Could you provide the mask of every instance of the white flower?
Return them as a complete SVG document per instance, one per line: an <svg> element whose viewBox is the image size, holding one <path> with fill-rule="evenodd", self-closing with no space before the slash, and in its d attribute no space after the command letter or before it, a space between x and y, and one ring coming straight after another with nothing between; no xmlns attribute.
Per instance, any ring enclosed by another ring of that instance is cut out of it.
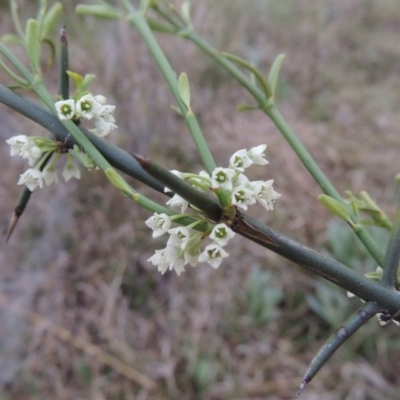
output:
<svg viewBox="0 0 400 400"><path fill-rule="evenodd" d="M244 210L248 210L248 205L253 205L256 201L254 196L253 191L247 188L243 185L240 186L236 187L232 190L231 195L231 203Z"/></svg>
<svg viewBox="0 0 400 400"><path fill-rule="evenodd" d="M247 156L251 159L254 164L263 165L264 165L268 164L268 161L263 157L265 157L264 152L267 147L266 143L252 148L247 152Z"/></svg>
<svg viewBox="0 0 400 400"><path fill-rule="evenodd" d="M160 250L156 250L154 255L147 260L157 267L159 271L163 274L168 270L175 270L179 276L184 270L185 261L184 258L181 258L178 249L172 246L168 246L164 249Z"/></svg>
<svg viewBox="0 0 400 400"><path fill-rule="evenodd" d="M29 165L32 166L36 164L37 160L41 157L42 153L42 151L39 147L35 145L33 141L28 141L25 145L21 150L21 155L24 159L28 159Z"/></svg>
<svg viewBox="0 0 400 400"><path fill-rule="evenodd" d="M222 247L226 245L230 239L234 237L235 233L225 224L224 223L220 223L220 224L215 225L209 237L217 244Z"/></svg>
<svg viewBox="0 0 400 400"><path fill-rule="evenodd" d="M180 248L181 250L185 250L186 245L188 242L191 236L190 231L189 229L183 226L179 226L175 228L173 228L168 230L168 233L171 235L167 243L167 245L176 246Z"/></svg>
<svg viewBox="0 0 400 400"><path fill-rule="evenodd" d="M41 171L31 168L20 175L20 178L17 185L21 185L25 184L28 188L30 191L34 191L38 186L41 188L43 187L43 179Z"/></svg>
<svg viewBox="0 0 400 400"><path fill-rule="evenodd" d="M149 218L145 222L146 225L153 230L153 232L152 237L155 238L160 236L167 232L171 225L171 221L170 217L166 214L165 213L157 214L159 213L154 213L154 215Z"/></svg>
<svg viewBox="0 0 400 400"><path fill-rule="evenodd" d="M55 103L55 107L58 114L59 119L62 120L69 120L73 118L75 111L75 102L72 98L67 100L62 100Z"/></svg>
<svg viewBox="0 0 400 400"><path fill-rule="evenodd" d="M234 169L239 171L242 172L251 165L253 164L253 163L252 159L248 157L246 149L241 149L233 154L230 159L229 165Z"/></svg>
<svg viewBox="0 0 400 400"><path fill-rule="evenodd" d="M252 183L252 187L253 191L256 201L260 204L267 210L273 210L273 204L275 200L282 196L275 191L272 186L274 181L272 180L267 181L256 181Z"/></svg>
<svg viewBox="0 0 400 400"><path fill-rule="evenodd" d="M229 256L229 255L222 247L217 244L211 244L207 246L206 247L205 249L199 256L198 262L206 262L210 264L213 268L217 269L221 263L224 257L225 258Z"/></svg>
<svg viewBox="0 0 400 400"><path fill-rule="evenodd" d="M193 267L196 267L199 261L200 250L197 246L197 248L191 249L186 250L184 254L184 258L185 264L189 264Z"/></svg>
<svg viewBox="0 0 400 400"><path fill-rule="evenodd" d="M222 188L227 190L231 190L233 186L232 179L236 173L234 169L217 167L212 173L211 180L213 189L214 188Z"/></svg>
<svg viewBox="0 0 400 400"><path fill-rule="evenodd" d="M106 101L106 97L102 95L96 95L95 97L94 95L94 100L102 105L105 105L107 100Z"/></svg>
<svg viewBox="0 0 400 400"><path fill-rule="evenodd" d="M153 265L157 266L159 271L163 274L165 273L169 266L169 262L167 262L166 252L167 248L160 250L155 250L155 254L146 261L150 261Z"/></svg>
<svg viewBox="0 0 400 400"><path fill-rule="evenodd" d="M6 140L6 143L10 145L10 155L13 156L17 155L21 155L21 151L23 147L29 140L27 136L25 135L19 135L9 138L11 139Z"/></svg>
<svg viewBox="0 0 400 400"><path fill-rule="evenodd" d="M166 204L173 208L181 208L181 213L183 213L187 210L189 203L188 201L187 201L177 194L175 194L171 199L166 202Z"/></svg>
<svg viewBox="0 0 400 400"><path fill-rule="evenodd" d="M100 110L96 116L95 114L96 120L95 125L95 129L92 129L91 132L100 137L104 137L113 129L119 128L114 124L115 120L112 114L115 108L115 106L108 105L104 105Z"/></svg>
<svg viewBox="0 0 400 400"><path fill-rule="evenodd" d="M59 157L58 153L54 153L48 163L43 170L42 175L46 185L49 185L54 182L58 184L58 179L56 166L56 162Z"/></svg>
<svg viewBox="0 0 400 400"><path fill-rule="evenodd" d="M10 154L12 156L19 155L23 158L28 160L30 166L33 166L42 155L42 151L35 143L35 141L25 135L20 135L10 138L5 142L10 145L11 149Z"/></svg>
<svg viewBox="0 0 400 400"><path fill-rule="evenodd" d="M83 96L76 102L75 112L78 116L89 120L93 118L93 116L98 115L100 111L102 108L102 104L95 99L91 94L87 94Z"/></svg>
<svg viewBox="0 0 400 400"><path fill-rule="evenodd" d="M75 179L80 179L81 177L80 171L72 161L72 157L69 153L67 156L67 162L62 173L64 180L67 182L73 177L77 178Z"/></svg>

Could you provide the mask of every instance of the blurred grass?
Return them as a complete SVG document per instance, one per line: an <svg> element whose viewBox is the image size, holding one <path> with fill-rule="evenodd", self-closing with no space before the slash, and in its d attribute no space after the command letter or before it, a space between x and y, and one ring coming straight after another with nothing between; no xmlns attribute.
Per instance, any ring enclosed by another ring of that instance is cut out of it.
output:
<svg viewBox="0 0 400 400"><path fill-rule="evenodd" d="M142 221L149 215L118 194L98 172L91 172L80 181L51 187L35 193L9 244L1 246L1 293L11 302L39 314L116 357L160 384L158 392L150 393L88 354L53 336L45 326L31 325L6 307L0 311L0 397L6 399L248 399L292 399L308 363L329 334L359 305L358 300L348 300L345 294L276 256L237 237L230 247L231 259L215 271L203 265L178 277L172 273L161 277L146 260L163 243L152 240ZM220 0L193 3L193 23L203 35L218 48L250 59L265 73L278 52L287 55L282 71L279 103L283 114L341 192L367 190L392 216L395 201L394 176L398 172L400 82L398 72L399 59L400 9L397 0L347 0L315 2L279 0ZM283 195L272 214L252 209L251 214L304 243L323 250L363 273L376 267L339 222L331 225L329 214L315 201L319 191L270 122L259 112L236 114L235 106L248 100L248 95L220 69L183 39L157 36L177 72L187 72L191 82L193 107L219 164L225 166L234 150L267 142L268 169L255 168L252 172L257 179L275 179L275 189ZM71 69L79 73L93 73L98 76L94 90L107 96L111 104L116 104L118 132L109 139L127 150L147 154L171 168L198 172L202 167L182 120L171 111L172 97L139 37L128 25L73 17L73 1L65 10L71 53ZM399 381L398 330L393 326L382 329L374 319L342 348L316 377L303 397L309 399L374 399L396 398ZM15 181L26 165L8 157L7 146L1 146L0 166L8 172L1 175L0 220L5 230L18 192ZM42 134L40 128L1 106L2 141L15 134ZM0 14L1 34L11 29L7 11ZM24 15L29 17L33 2L20 2ZM56 70L49 70L48 83L56 89ZM150 190L134 185L152 196Z"/></svg>

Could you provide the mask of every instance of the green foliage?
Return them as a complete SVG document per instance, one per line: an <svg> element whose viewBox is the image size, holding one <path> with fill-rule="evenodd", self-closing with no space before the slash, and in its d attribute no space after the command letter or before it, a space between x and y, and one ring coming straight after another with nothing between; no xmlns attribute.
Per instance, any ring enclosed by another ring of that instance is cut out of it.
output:
<svg viewBox="0 0 400 400"><path fill-rule="evenodd" d="M328 282L321 280L317 281L315 295L307 294L306 299L307 303L312 310L323 320L333 328L337 329L349 313L350 300L343 291L339 291L336 286Z"/></svg>
<svg viewBox="0 0 400 400"><path fill-rule="evenodd" d="M332 256L337 260L351 268L356 269L363 273L375 270L377 266L376 262L371 258L368 252L351 230L344 224L338 221L333 221L328 225L327 232L327 246ZM388 234L386 230L381 229L374 227L369 227L368 230L378 244L379 248L385 248L388 238Z"/></svg>
<svg viewBox="0 0 400 400"><path fill-rule="evenodd" d="M276 317L277 313L276 307L283 298L284 294L282 290L274 285L272 274L257 267L252 269L247 283L246 296L249 308L248 312L255 323L260 324L266 323Z"/></svg>

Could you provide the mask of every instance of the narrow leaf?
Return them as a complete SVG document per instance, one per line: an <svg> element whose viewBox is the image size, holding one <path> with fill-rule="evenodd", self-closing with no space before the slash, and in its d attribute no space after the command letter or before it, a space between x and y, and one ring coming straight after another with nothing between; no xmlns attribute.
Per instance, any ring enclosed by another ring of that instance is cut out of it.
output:
<svg viewBox="0 0 400 400"><path fill-rule="evenodd" d="M252 106L244 104L241 104L237 106L236 109L238 112L243 112L252 110L256 110L260 108L257 106Z"/></svg>
<svg viewBox="0 0 400 400"><path fill-rule="evenodd" d="M190 94L190 87L188 78L186 73L181 73L179 77L178 84L178 89L182 100L188 109L190 110L190 99L191 101Z"/></svg>
<svg viewBox="0 0 400 400"><path fill-rule="evenodd" d="M259 70L255 68L252 64L245 60L241 58L231 54L222 52L224 53L219 53L215 54L218 56L218 55L226 58L237 63L247 69L254 74L262 88L265 94L268 99L272 97L272 91L268 83L263 76Z"/></svg>
<svg viewBox="0 0 400 400"><path fill-rule="evenodd" d="M182 5L181 8L181 12L184 19L187 23L189 25L191 25L190 10L190 3L189 1L185 1Z"/></svg>
<svg viewBox="0 0 400 400"><path fill-rule="evenodd" d="M40 63L41 53L40 44L39 31L37 21L31 19L28 20L26 25L25 42L26 50L30 60L32 66L35 73L40 73Z"/></svg>
<svg viewBox="0 0 400 400"><path fill-rule="evenodd" d="M83 5L81 4L76 7L76 13L82 15L90 15L98 18L109 19L116 19L122 17L119 11L113 7L105 4L101 5Z"/></svg>
<svg viewBox="0 0 400 400"><path fill-rule="evenodd" d="M61 3L57 2L48 10L44 17L42 28L41 36L41 40L42 40L51 34L54 29L54 28L62 13L62 7Z"/></svg>
<svg viewBox="0 0 400 400"><path fill-rule="evenodd" d="M331 197L324 194L322 194L318 196L318 200L321 204L335 215L352 225L353 223L350 216L349 212L345 206L335 199Z"/></svg>
<svg viewBox="0 0 400 400"><path fill-rule="evenodd" d="M275 97L275 93L278 81L279 81L279 75L285 56L284 54L279 54L276 58L273 63L269 73L268 80L269 87L270 87L272 92L272 96Z"/></svg>

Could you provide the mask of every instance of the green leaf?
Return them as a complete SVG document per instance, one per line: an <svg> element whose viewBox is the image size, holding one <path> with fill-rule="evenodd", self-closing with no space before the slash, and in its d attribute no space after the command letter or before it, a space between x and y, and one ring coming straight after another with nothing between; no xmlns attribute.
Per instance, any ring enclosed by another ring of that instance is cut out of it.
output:
<svg viewBox="0 0 400 400"><path fill-rule="evenodd" d="M268 80L269 87L271 88L273 98L275 95L276 88L279 80L279 75L285 56L284 54L279 54L276 58L273 63L269 73Z"/></svg>
<svg viewBox="0 0 400 400"><path fill-rule="evenodd" d="M178 84L178 89L182 100L188 109L190 110L190 87L188 78L186 73L181 73L179 77Z"/></svg>
<svg viewBox="0 0 400 400"><path fill-rule="evenodd" d="M101 5L83 5L81 4L76 7L76 13L82 15L90 15L98 18L109 19L117 19L121 17L121 13L113 7L105 4Z"/></svg>
<svg viewBox="0 0 400 400"><path fill-rule="evenodd" d="M1 41L6 44L20 44L24 45L24 41L18 36L14 34L6 34L1 37Z"/></svg>
<svg viewBox="0 0 400 400"><path fill-rule="evenodd" d="M71 71L66 71L66 72L71 79L73 80L76 87L80 87L81 86L83 81L83 77L81 75Z"/></svg>
<svg viewBox="0 0 400 400"><path fill-rule="evenodd" d="M237 106L236 109L238 112L243 112L252 110L256 110L260 108L257 106L252 106L244 104L241 104Z"/></svg>
<svg viewBox="0 0 400 400"><path fill-rule="evenodd" d="M54 28L62 13L62 7L61 3L57 2L48 10L44 17L42 26L41 39L42 40L51 34L54 29Z"/></svg>
<svg viewBox="0 0 400 400"><path fill-rule="evenodd" d="M321 204L335 215L347 222L351 225L353 225L348 209L341 203L335 199L331 197L324 194L322 194L318 196L318 200Z"/></svg>
<svg viewBox="0 0 400 400"><path fill-rule="evenodd" d="M34 19L29 19L26 24L25 41L26 50L30 60L32 66L35 73L39 73L40 71L41 45L40 44L39 31L37 21L33 20Z"/></svg>
<svg viewBox="0 0 400 400"><path fill-rule="evenodd" d="M153 31L165 33L174 34L178 31L177 30L167 26L151 18L147 17L146 19L149 27Z"/></svg>
<svg viewBox="0 0 400 400"><path fill-rule="evenodd" d="M84 77L80 87L80 91L86 91L89 84L97 77L93 74L86 74L85 77Z"/></svg>
<svg viewBox="0 0 400 400"><path fill-rule="evenodd" d="M106 169L105 168L104 172L107 177L112 184L122 192L126 196L131 198L135 193L135 191L130 186L115 169L114 169L110 167Z"/></svg>
<svg viewBox="0 0 400 400"><path fill-rule="evenodd" d="M56 54L56 47L53 40L48 38L44 38L43 41L43 43L47 44L49 48L50 52L50 54L48 62L48 66L51 67L53 64L55 60Z"/></svg>
<svg viewBox="0 0 400 400"><path fill-rule="evenodd" d="M237 63L251 72L252 72L261 86L265 94L265 95L268 99L272 98L272 92L268 82L265 79L259 70L256 68L249 62L237 56L227 53L223 52L221 53L216 53L215 55L224 57L228 59Z"/></svg>
<svg viewBox="0 0 400 400"><path fill-rule="evenodd" d="M191 25L190 10L190 3L189 1L185 1L182 5L181 8L181 12L184 19L187 23L189 25Z"/></svg>

